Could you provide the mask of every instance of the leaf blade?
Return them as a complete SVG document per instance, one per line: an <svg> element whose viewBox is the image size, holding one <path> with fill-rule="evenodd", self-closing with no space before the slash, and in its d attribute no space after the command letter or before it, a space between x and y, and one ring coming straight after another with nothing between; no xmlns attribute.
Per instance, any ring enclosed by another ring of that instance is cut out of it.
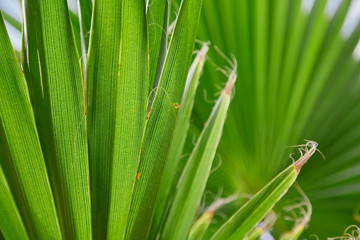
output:
<svg viewBox="0 0 360 240"><path fill-rule="evenodd" d="M121 23L121 1L95 1L94 6L92 29L86 73L86 83L87 127L89 150L90 172L91 192L93 237L97 239L106 236L107 231L108 213L109 209L111 169L113 159L115 122L116 111L116 100L118 76L120 51Z"/></svg>
<svg viewBox="0 0 360 240"><path fill-rule="evenodd" d="M180 162L182 158L182 154L188 130L190 126L190 120L196 92L200 77L202 73L208 48L207 44L205 43L200 51L195 58L190 68L186 83L184 95L181 103L179 116L176 125L174 132L174 136L170 146L166 164L165 165L155 209L154 218L151 228L150 237L155 237L159 233L165 219L166 210L169 204L170 198L175 191L174 187L176 183L174 181L180 177L181 171Z"/></svg>
<svg viewBox="0 0 360 240"><path fill-rule="evenodd" d="M129 222L127 237L131 239L145 238L148 234L153 214L155 202L166 157L170 141L171 141L177 113L174 111L173 104L179 104L181 99L191 58L192 51L194 46L197 28L202 4L202 0L188 1L190 0L184 0L182 4L175 28L170 43L169 48L162 72L154 101L149 110L148 120L143 141L143 147L140 161L140 165L137 172L141 174L139 181L136 181L133 199L131 205L132 213Z"/></svg>
<svg viewBox="0 0 360 240"><path fill-rule="evenodd" d="M0 93L0 116L19 180L22 189L29 214L32 218L32 222L36 236L40 238L54 238L61 239L61 235L59 223L43 156L35 125L35 121L25 80L7 34L1 13L0 13L0 55L5 57L6 61L0 66L0 80L1 84Z"/></svg>
<svg viewBox="0 0 360 240"><path fill-rule="evenodd" d="M148 56L145 7L145 2L140 0L122 0L121 33L121 53L119 79L117 87L116 112L115 133L111 185L110 208L108 228L108 238L125 238L126 230L130 208L132 193L139 161L140 150L146 121L146 110L148 87Z"/></svg>
<svg viewBox="0 0 360 240"><path fill-rule="evenodd" d="M228 239L242 239L255 227L257 223L261 221L265 216L272 208L279 199L284 195L295 180L297 176L297 172L295 166L291 165L276 177L268 184L262 189L250 200L243 206L212 236L211 240Z"/></svg>
<svg viewBox="0 0 360 240"><path fill-rule="evenodd" d="M3 170L0 164L0 225L1 233L8 239L29 239L28 235L15 202L9 186L7 182Z"/></svg>
<svg viewBox="0 0 360 240"><path fill-rule="evenodd" d="M176 239L186 239L188 236L202 198L203 193L205 189L206 183L210 173L212 164L222 133L223 126L225 122L227 111L229 107L231 99L232 88L236 80L236 75L233 71L226 86L215 105L211 114L189 158L178 184L175 197L168 216L163 232L162 239L167 239L171 238Z"/></svg>
<svg viewBox="0 0 360 240"><path fill-rule="evenodd" d="M212 237L211 240L228 239L242 239L260 222L273 207L286 193L295 181L300 171L303 166L315 152L317 149L318 144L313 141L307 141L306 144L300 145L298 146L304 147L299 149L301 153L301 157L295 162L276 176L254 196L246 203L229 219L218 230Z"/></svg>
<svg viewBox="0 0 360 240"><path fill-rule="evenodd" d="M45 112L47 125L50 125L49 130L50 137L46 137L46 131L43 142L48 140L53 141L52 149L56 156L51 162L48 157L49 167L56 197L64 236L70 238L86 239L91 237L91 217L89 179L88 154L86 136L84 98L82 83L82 76L79 58L76 47L68 9L66 1L58 0L49 2L32 0L24 0L26 29L25 42L27 55L23 59L29 59L29 69L37 65L40 70L38 75L31 79L39 89L36 95L40 98L45 97L41 101L49 105ZM38 34L34 41L26 41L32 37L34 31ZM41 124L36 125L41 128Z"/></svg>
<svg viewBox="0 0 360 240"><path fill-rule="evenodd" d="M164 62L168 45L168 35L167 31L169 18L170 8L169 2L164 0L160 1L156 1L152 2L150 6L148 6L147 20L148 22L149 56L149 74L150 88L151 90L155 87L158 82Z"/></svg>

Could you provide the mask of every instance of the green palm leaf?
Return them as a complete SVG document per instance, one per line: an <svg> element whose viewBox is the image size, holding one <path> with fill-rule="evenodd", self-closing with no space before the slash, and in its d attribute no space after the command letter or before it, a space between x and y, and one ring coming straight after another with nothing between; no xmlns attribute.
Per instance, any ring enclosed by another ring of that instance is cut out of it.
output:
<svg viewBox="0 0 360 240"><path fill-rule="evenodd" d="M264 233L278 239L298 239L314 233L321 238L345 234L356 227L346 227L359 223L360 195L359 165L360 107L359 87L360 61L354 57L360 46L360 19L350 18L357 8L357 1L347 0L288 1L244 0L206 0L154 0L59 0L51 1L23 0L17 16L12 9L16 4L6 0L0 2L3 13L0 20L0 158L0 239L194 239L257 238ZM299 169L315 150L313 141L301 147L299 161L290 165L287 157L291 150L287 147L303 139L316 139L327 158L327 162L314 160L304 166L298 178ZM235 86L223 85L222 74L229 76L230 72L239 73ZM196 57L193 53L196 37L205 43ZM290 188L296 178L306 194ZM23 37L14 40L13 35L21 32ZM254 195L245 203L243 195ZM17 47L14 52L9 37ZM211 99L218 99L213 109ZM221 211L230 217L220 218ZM229 64L232 69L222 67ZM352 29L348 28L352 19Z"/></svg>
<svg viewBox="0 0 360 240"><path fill-rule="evenodd" d="M0 105L0 117L12 158L6 158L1 161L2 165L11 165L11 163L3 163L7 161L12 161L16 170L18 180L22 190L22 197L25 203L27 211L21 214L29 214L31 221L28 225L34 233L34 237L43 238L61 238L59 222L45 164L44 159L35 125L35 121L24 76L11 46L9 38L8 39L2 16L0 14L0 56L6 56L4 63L1 66L1 73L0 78L2 87L0 91L1 98ZM2 192L2 201L6 201L6 205L13 208L7 210L12 223L20 230L19 234L24 234L24 227L18 218L15 224L15 216L19 214L12 196L6 195L6 192ZM2 190L9 192L9 186L4 177L2 169ZM13 229L5 227L4 235L10 235ZM1 218L1 225L6 224L6 218ZM11 203L5 200L5 196L7 196ZM36 180L32 176L37 176ZM42 196L40 200L38 196Z"/></svg>
<svg viewBox="0 0 360 240"><path fill-rule="evenodd" d="M94 5L92 28L88 59L86 69L86 86L85 86L87 114L87 127L89 150L90 171L92 214L93 237L98 238L106 235L107 229L110 195L111 168L113 159L114 143L113 141L114 137L116 109L116 99L118 78L120 51L121 21L121 6L119 2L109 1L97 1Z"/></svg>

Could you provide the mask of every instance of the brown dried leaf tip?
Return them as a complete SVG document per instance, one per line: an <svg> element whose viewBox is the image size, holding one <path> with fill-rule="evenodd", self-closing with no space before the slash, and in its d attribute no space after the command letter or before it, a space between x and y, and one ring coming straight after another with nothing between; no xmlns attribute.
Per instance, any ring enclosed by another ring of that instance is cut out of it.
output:
<svg viewBox="0 0 360 240"><path fill-rule="evenodd" d="M318 143L314 141L306 140L307 141L306 143L302 145L297 145L292 147L301 147L298 149L301 155L301 157L294 163L297 173L299 173L302 167L315 152L316 151L318 151L323 157L325 159L324 155L317 149Z"/></svg>
<svg viewBox="0 0 360 240"><path fill-rule="evenodd" d="M236 81L237 75L237 62L235 57L233 56L235 55L231 55L231 59L229 59L216 45L214 48L219 55L227 62L230 67L227 67L226 65L225 69L223 69L217 66L217 70L224 74L227 78L228 76L228 80L224 89L225 90L223 90L226 95L230 96L233 88Z"/></svg>
<svg viewBox="0 0 360 240"><path fill-rule="evenodd" d="M232 89L235 83L237 76L235 71L232 71L230 75L228 80L224 89L225 94L229 95L230 97L232 90Z"/></svg>

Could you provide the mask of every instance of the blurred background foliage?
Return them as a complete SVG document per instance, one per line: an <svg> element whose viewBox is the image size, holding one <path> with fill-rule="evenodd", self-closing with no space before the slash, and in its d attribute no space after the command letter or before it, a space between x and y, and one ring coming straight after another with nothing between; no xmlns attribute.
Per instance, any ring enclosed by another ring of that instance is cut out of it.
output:
<svg viewBox="0 0 360 240"><path fill-rule="evenodd" d="M222 1L206 0L204 4L198 36L199 40L208 41L217 46L229 57L232 53L238 62L238 78L235 95L224 130L224 134L217 153L217 160L222 166L211 175L208 185L208 190L213 193L222 188L226 196L236 192L253 194L287 165L292 162L288 155L294 150L286 147L298 144L305 139L317 140L320 149L326 157L325 162L319 153L303 169L298 181L312 203L313 213L305 237L312 233L316 234L322 239L327 236L338 236L350 224L359 224L358 214L360 201L360 130L359 73L360 1L328 1L324 0L306 1L294 0L290 1L274 0L239 1L227 0ZM220 79L221 72L211 65L211 61L218 62L223 58L214 51L209 53L209 60L203 77L195 106L196 117L193 122L193 133L201 126L210 108L206 99L211 101L219 90L213 86L221 84ZM287 205L289 199L299 197L298 192L289 193L279 205ZM280 217L276 224L284 233L284 225Z"/></svg>
<svg viewBox="0 0 360 240"><path fill-rule="evenodd" d="M320 149L326 157L325 162L319 153L302 169L298 182L312 203L312 216L303 238L315 233L321 240L325 237L341 235L346 227L352 224L359 224L360 204L360 62L360 0L205 0L198 32L198 39L212 44L196 98L191 128L184 155L189 154L193 147L193 138L198 137L204 123L212 108L214 102L224 84L224 77L215 62L220 66L230 65L223 55L237 59L238 67L238 77L235 96L231 105L224 131L214 164L216 169L210 176L204 201L208 206L221 192L224 197L237 193L245 197L221 210L223 214L218 214L210 226L209 235L224 221L224 215L228 216L245 200L248 195L256 192L285 167L292 162L288 155L295 149L286 147L301 143L305 139L317 140ZM0 7L4 12L8 30L15 49L18 53L21 46L21 12L19 2L10 0L1 0ZM271 234L276 238L278 233L289 231L295 223L284 219L283 207L299 198L299 193L292 189L278 205L275 210L280 216ZM79 25L77 21L77 4L75 0L69 0L74 31L79 31ZM172 18L175 18L179 0L172 2ZM217 51L215 46L223 52Z"/></svg>

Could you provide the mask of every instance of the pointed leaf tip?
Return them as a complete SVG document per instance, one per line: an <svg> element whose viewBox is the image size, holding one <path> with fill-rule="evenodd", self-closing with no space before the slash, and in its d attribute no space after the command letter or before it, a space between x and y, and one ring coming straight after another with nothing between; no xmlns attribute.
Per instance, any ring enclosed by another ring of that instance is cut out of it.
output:
<svg viewBox="0 0 360 240"><path fill-rule="evenodd" d="M197 56L201 61L205 61L206 56L209 49L209 43L203 43L203 44L200 50L197 55Z"/></svg>
<svg viewBox="0 0 360 240"><path fill-rule="evenodd" d="M306 144L301 145L297 145L300 146L299 150L301 154L301 156L294 164L297 173L298 175L302 167L315 152L315 151L319 151L317 148L318 144L317 142L308 140L306 143Z"/></svg>
<svg viewBox="0 0 360 240"><path fill-rule="evenodd" d="M235 71L232 71L231 73L224 89L225 94L229 96L230 96L234 85L237 77L237 75Z"/></svg>

